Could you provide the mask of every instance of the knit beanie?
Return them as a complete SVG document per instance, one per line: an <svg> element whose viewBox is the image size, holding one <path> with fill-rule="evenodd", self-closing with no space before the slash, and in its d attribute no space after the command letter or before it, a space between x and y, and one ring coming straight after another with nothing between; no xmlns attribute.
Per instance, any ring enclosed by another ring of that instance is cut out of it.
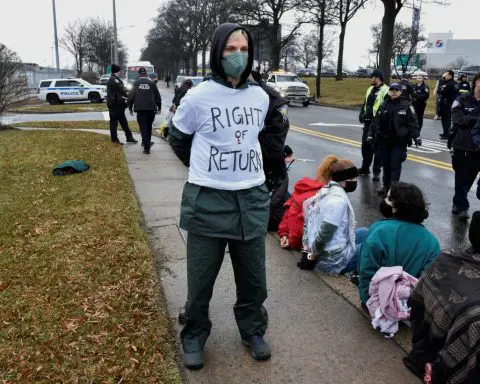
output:
<svg viewBox="0 0 480 384"><path fill-rule="evenodd" d="M117 73L121 71L121 67L115 64L112 64L111 67L112 73Z"/></svg>
<svg viewBox="0 0 480 384"><path fill-rule="evenodd" d="M469 229L469 239L475 251L475 252L480 253L480 211L477 211L473 213Z"/></svg>

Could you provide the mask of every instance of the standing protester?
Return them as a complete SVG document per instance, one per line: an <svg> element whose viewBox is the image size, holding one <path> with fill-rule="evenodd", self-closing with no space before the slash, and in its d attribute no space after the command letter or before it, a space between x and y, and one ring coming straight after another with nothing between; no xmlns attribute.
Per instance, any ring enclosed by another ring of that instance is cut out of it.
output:
<svg viewBox="0 0 480 384"><path fill-rule="evenodd" d="M466 75L464 74L459 74L459 75L457 78L458 96L459 96L470 93L471 89L471 87L470 83L469 83Z"/></svg>
<svg viewBox="0 0 480 384"><path fill-rule="evenodd" d="M134 139L131 131L129 128L125 114L127 95L127 91L122 81L119 76L121 69L118 65L113 64L111 65L112 73L107 83L107 105L109 110L110 124L110 128L111 142L122 145L118 138L117 131L118 124L119 122L126 136L126 141L132 143L137 143L137 140Z"/></svg>
<svg viewBox="0 0 480 384"><path fill-rule="evenodd" d="M412 104L414 96L414 88L412 84L410 82L408 76L404 73L403 72L401 79L400 84L402 88L401 97L405 98L411 104Z"/></svg>
<svg viewBox="0 0 480 384"><path fill-rule="evenodd" d="M203 367L203 349L212 327L208 314L215 281L222 264L227 243L235 276L237 300L234 306L235 316L243 344L249 347L252 355L256 360L270 359L270 347L263 338L268 322L262 305L267 296L265 260L265 237L269 215L269 194L266 186L258 134L263 128L269 105L268 95L259 86L248 84L247 80L251 72L254 54L253 40L249 33L238 24L224 23L214 31L210 55L210 66L213 73L184 97L173 119L168 137L173 150L186 166L190 165L188 181L184 188L181 207L180 227L188 231L187 250L188 295L185 313L185 325L181 333L185 366L191 370Z"/></svg>
<svg viewBox="0 0 480 384"><path fill-rule="evenodd" d="M457 95L457 85L454 79L454 73L451 69L443 75L442 79L439 84L437 92L438 98L438 111L437 113L441 118L443 133L438 137L442 140L447 140L449 135L451 123L451 111L452 105Z"/></svg>
<svg viewBox="0 0 480 384"><path fill-rule="evenodd" d="M473 83L473 92L460 96L454 103L452 107L452 126L450 135L448 141L448 147L452 152L452 166L455 172L455 194L453 200L452 214L459 215L460 219L468 219L469 202L467 197L468 193L480 170L480 148L476 142L477 140L472 132L480 116L480 73L475 76Z"/></svg>
<svg viewBox="0 0 480 384"><path fill-rule="evenodd" d="M418 120L419 130L421 131L423 124L424 114L429 96L429 88L425 81L423 76L418 76L416 80L416 84L413 88L413 106Z"/></svg>
<svg viewBox="0 0 480 384"><path fill-rule="evenodd" d="M370 167L373 160L373 181L379 181L379 175L381 171L381 161L379 156L374 156L374 150L371 143L367 143L368 134L371 123L375 117L380 106L383 102L388 92L388 86L383 83L384 80L383 73L377 70L374 70L371 75L371 85L367 90L364 102L359 115L359 120L363 125L362 145L361 149L363 158L362 165L358 170L359 175L370 175Z"/></svg>
<svg viewBox="0 0 480 384"><path fill-rule="evenodd" d="M158 81L158 74L154 72L153 72L149 74L148 77L152 82L154 82L155 85L157 85Z"/></svg>
<svg viewBox="0 0 480 384"><path fill-rule="evenodd" d="M372 123L369 131L367 140L371 143L375 143L381 157L383 169L383 189L379 190L379 195L386 195L389 190L392 183L400 180L402 164L407 158L407 146L411 146L413 140L417 146L422 144L420 137L417 120L413 108L401 95L402 86L398 83L394 83L390 85L387 99L380 107L376 117Z"/></svg>
<svg viewBox="0 0 480 384"><path fill-rule="evenodd" d="M168 88L170 87L169 83L171 82L171 77L168 73L166 77L165 76L166 87Z"/></svg>
<svg viewBox="0 0 480 384"><path fill-rule="evenodd" d="M185 96L188 91L189 90L193 87L193 83L191 79L185 79L182 84L179 88L175 89L175 95L172 101L172 105L171 110L174 113L180 104L181 99Z"/></svg>
<svg viewBox="0 0 480 384"><path fill-rule="evenodd" d="M134 82L133 87L128 97L128 106L131 114L133 117L133 109L137 114L137 121L140 128L142 138L143 154L150 154L152 128L153 123L156 113L160 114L161 110L161 99L159 91L155 83L148 78L146 69L142 66L138 71L139 75L138 79Z"/></svg>

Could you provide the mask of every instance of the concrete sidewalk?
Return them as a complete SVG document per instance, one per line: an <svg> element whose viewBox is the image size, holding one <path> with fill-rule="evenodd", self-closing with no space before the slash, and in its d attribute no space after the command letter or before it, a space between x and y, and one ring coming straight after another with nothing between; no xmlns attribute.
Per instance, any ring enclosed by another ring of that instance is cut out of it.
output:
<svg viewBox="0 0 480 384"><path fill-rule="evenodd" d="M296 267L297 256L280 248L276 239L267 235L267 265L269 296L265 304L269 312L270 322L266 337L272 347L272 360L265 362L255 362L241 342L234 318L232 307L235 301L235 285L230 261L227 254L216 285L210 309L213 328L205 350L205 368L199 371L184 371L188 383L364 383L420 383L402 364L403 351L393 342L385 339L372 329L368 321L361 313L333 291L313 273L301 271ZM178 226L182 190L187 177L187 170L176 157L166 142L156 139L150 156L142 154L139 146L124 145L124 149L129 169L145 218L150 238L155 250L155 264L161 276L169 311L175 330L180 331L176 319L179 309L186 300L186 248ZM179 362L182 358L181 347L179 342Z"/></svg>

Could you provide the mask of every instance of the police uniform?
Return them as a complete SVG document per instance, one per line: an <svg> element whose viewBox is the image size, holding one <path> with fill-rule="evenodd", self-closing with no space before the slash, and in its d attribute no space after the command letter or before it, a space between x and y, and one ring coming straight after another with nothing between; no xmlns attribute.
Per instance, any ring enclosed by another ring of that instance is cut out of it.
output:
<svg viewBox="0 0 480 384"><path fill-rule="evenodd" d="M382 193L387 192L393 182L399 181L401 176L402 164L407 159L407 146L411 145L413 139L417 145L421 145L421 142L416 117L413 108L407 100L401 97L394 99L388 97L384 103L379 108L377 115L370 128L369 137L373 139L382 159L383 173L383 188Z"/></svg>
<svg viewBox="0 0 480 384"><path fill-rule="evenodd" d="M459 96L470 93L471 89L470 83L468 81L464 80L463 81L459 81L457 86L458 90L458 94Z"/></svg>
<svg viewBox="0 0 480 384"><path fill-rule="evenodd" d="M456 97L457 93L457 86L456 82L452 79L448 80L444 80L440 81L439 86L437 90L438 113L441 118L443 133L439 136L443 139L447 140L449 135L451 123L451 111L452 105Z"/></svg>
<svg viewBox="0 0 480 384"><path fill-rule="evenodd" d="M249 35L249 53L247 68L241 76L241 83L235 89L230 85L221 63L224 47L230 34L241 27L235 24L224 23L214 33L210 56L211 76L187 93L174 116L168 137L174 151L183 163L190 166L188 183L184 187L181 206L180 227L188 231L187 250L188 294L185 312L185 323L181 336L185 357L202 350L213 326L208 316L209 303L212 296L215 281L223 261L226 245L228 245L235 276L237 300L234 306L234 313L242 340L246 341L255 335L263 336L267 327L266 313L262 309L262 305L267 296L265 261L265 237L269 215L270 198L265 183L262 158L258 135L263 127L269 104L268 95L257 85L248 84L247 79L251 71L253 60L253 42Z"/></svg>
<svg viewBox="0 0 480 384"><path fill-rule="evenodd" d="M408 100L409 104L413 102L414 92L414 88L413 86L408 79L404 78L400 80L401 89L401 95L404 99Z"/></svg>
<svg viewBox="0 0 480 384"><path fill-rule="evenodd" d="M115 74L112 74L107 83L107 105L109 109L110 125L110 133L112 142L119 143L117 132L118 122L125 133L127 142L131 142L135 143L137 142L133 137L131 130L129 128L125 115L127 92L122 80L118 78Z"/></svg>
<svg viewBox="0 0 480 384"><path fill-rule="evenodd" d="M416 115L418 120L419 130L421 130L423 126L424 113L426 108L427 102L429 98L429 88L424 81L420 84L415 84L413 87L413 102L412 104L415 110Z"/></svg>
<svg viewBox="0 0 480 384"><path fill-rule="evenodd" d="M140 128L142 139L142 144L144 148L144 153L149 153L150 149L153 122L155 118L155 114L160 111L162 106L160 93L156 85L153 81L146 77L146 72L145 68L140 68L139 73L139 78L135 81L128 97L128 105L130 112L135 111L137 115L137 121Z"/></svg>
<svg viewBox="0 0 480 384"><path fill-rule="evenodd" d="M364 124L363 130L361 151L363 160L362 165L359 170L359 174L370 174L370 166L373 160L373 175L379 175L381 171L381 161L379 156L374 156L374 150L371 144L367 140L370 127L372 121L375 117L380 106L388 93L389 87L383 84L378 87L371 86L367 90L363 105L361 109L359 119L360 123Z"/></svg>
<svg viewBox="0 0 480 384"><path fill-rule="evenodd" d="M469 208L469 204L467 196L480 170L480 147L475 142L475 136L471 134L480 116L480 102L471 94L466 94L457 98L453 104L452 109L452 125L448 143L448 147L452 150L452 166L455 172L455 194L453 200L453 207L452 212L456 214L460 213L465 214Z"/></svg>

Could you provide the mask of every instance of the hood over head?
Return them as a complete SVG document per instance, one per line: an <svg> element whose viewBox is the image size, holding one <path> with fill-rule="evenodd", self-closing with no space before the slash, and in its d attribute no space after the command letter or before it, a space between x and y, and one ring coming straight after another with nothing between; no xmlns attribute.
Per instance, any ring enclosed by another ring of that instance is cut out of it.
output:
<svg viewBox="0 0 480 384"><path fill-rule="evenodd" d="M247 33L248 39L248 55L249 55L247 67L241 76L240 84L244 83L247 79L252 71L254 52L253 53L254 47L253 40L248 30L235 23L224 23L217 27L213 35L210 53L210 66L212 74L226 80L227 76L224 71L221 61L223 56L223 51L230 34L236 30L241 29Z"/></svg>
<svg viewBox="0 0 480 384"><path fill-rule="evenodd" d="M294 186L294 191L299 194L302 194L311 191L317 191L322 188L324 184L310 178L306 177L305 177L296 182Z"/></svg>

